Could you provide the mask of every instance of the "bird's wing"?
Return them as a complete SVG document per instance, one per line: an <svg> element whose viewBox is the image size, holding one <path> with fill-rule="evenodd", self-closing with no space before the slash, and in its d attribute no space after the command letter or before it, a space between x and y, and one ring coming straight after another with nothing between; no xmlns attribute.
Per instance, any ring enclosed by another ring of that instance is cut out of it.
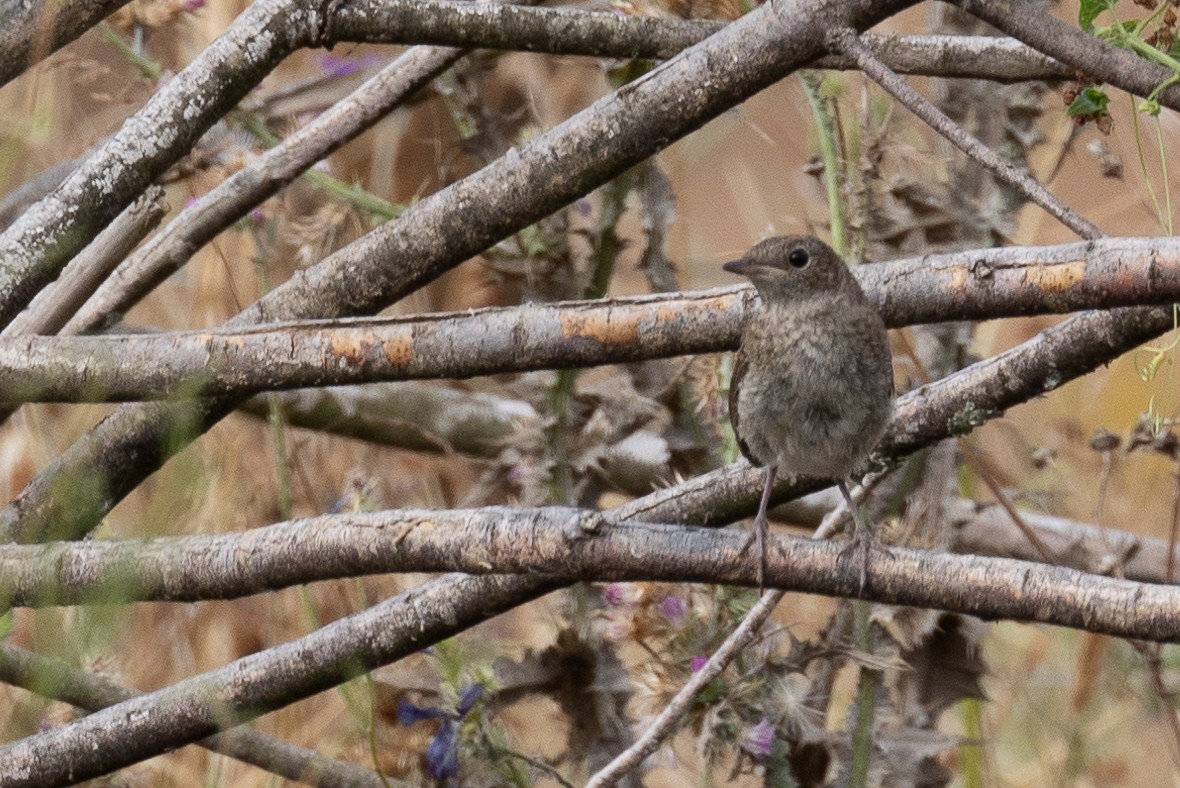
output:
<svg viewBox="0 0 1180 788"><path fill-rule="evenodd" d="M748 368L748 360L744 351L740 349L734 355L734 364L729 388L728 403L730 421L741 454L755 467L760 467L762 463L753 455L741 432L739 425L738 398L741 385Z"/></svg>

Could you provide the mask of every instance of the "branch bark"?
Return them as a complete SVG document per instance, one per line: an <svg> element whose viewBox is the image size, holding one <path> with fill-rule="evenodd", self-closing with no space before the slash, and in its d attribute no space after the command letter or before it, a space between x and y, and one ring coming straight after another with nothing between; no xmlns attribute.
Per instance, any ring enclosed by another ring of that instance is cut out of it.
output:
<svg viewBox="0 0 1180 788"><path fill-rule="evenodd" d="M1096 79L1141 96L1147 96L1173 76L1169 69L1112 45L1056 18L1041 8L1008 0L950 0L957 6L1031 47ZM1173 84L1161 91L1157 98L1161 105L1180 110L1180 85Z"/></svg>
<svg viewBox="0 0 1180 788"><path fill-rule="evenodd" d="M370 0L348 5L332 18L331 35L342 41L394 44L426 44L612 58L668 59L720 30L726 24L720 21L627 16L568 8L537 8L440 0L424 3L407 0ZM866 45L894 70L906 74L1013 81L1071 79L1074 71L1031 49L997 37L935 36L892 36L867 34ZM812 68L856 70L855 59L830 53L811 63Z"/></svg>
<svg viewBox="0 0 1180 788"><path fill-rule="evenodd" d="M401 510L315 517L242 532L134 541L89 541L10 547L0 559L0 573L11 605L48 605L145 601L191 601L231 598L319 580L387 572L458 571L473 575L540 574L565 580L697 582L756 587L758 566L746 554L747 533L712 528L617 521L614 514L627 512L627 506L604 512L555 507L538 509L494 507L466 510ZM1120 636L1157 641L1180 640L1180 586L1161 586L1099 576L1066 568L1002 558L950 554L891 547L890 558L875 562L870 584L863 597L878 602L939 609L991 618L1036 621ZM860 596L860 565L841 559L841 545L828 541L776 536L769 541L766 587L841 597Z"/></svg>
<svg viewBox="0 0 1180 788"><path fill-rule="evenodd" d="M479 578L452 575L429 582L347 618L339 619L300 639L235 661L219 669L193 677L165 689L140 695L58 728L0 747L0 770L6 786L59 786L95 777L198 740L328 688L411 653L518 603L523 593L541 594L553 581L499 576Z"/></svg>
<svg viewBox="0 0 1180 788"><path fill-rule="evenodd" d="M733 349L753 297L751 289L735 287L670 295L484 309L460 313L323 323L283 324L245 331L221 330L154 335L0 338L0 401L121 401L195 395L236 397L260 391L420 378L462 378L494 373L597 365ZM993 249L862 266L857 271L868 295L879 303L889 326L957 319L985 319L1122 303L1159 303L1180 299L1180 241L1165 239L1118 239L1038 249Z"/></svg>
<svg viewBox="0 0 1180 788"><path fill-rule="evenodd" d="M4 3L0 8L0 86L5 85L28 68L79 37L97 23L126 4L129 0L70 0L56 3L34 2L20 2Z"/></svg>
<svg viewBox="0 0 1180 788"><path fill-rule="evenodd" d="M76 257L63 270L61 276L38 294L28 309L16 316L2 333L7 336L56 334L94 293L105 279L160 222L167 211L163 188L153 184L130 206L117 217Z"/></svg>
<svg viewBox="0 0 1180 788"><path fill-rule="evenodd" d="M348 762L328 758L315 751L293 745L244 727L238 727L195 743L210 750L250 764L287 779L322 788L391 788L409 788L407 784L387 778L385 782L373 771ZM55 659L36 654L3 642L0 646L0 680L46 697L62 701L88 711L95 711L134 698L137 693Z"/></svg>
<svg viewBox="0 0 1180 788"><path fill-rule="evenodd" d="M297 47L316 42L319 6L300 0L260 0L246 9L226 32L161 89L106 142L51 193L26 211L0 237L0 325L6 325L47 284L57 277L64 265L153 181L190 150L195 141L266 75L272 67Z"/></svg>
<svg viewBox="0 0 1180 788"><path fill-rule="evenodd" d="M340 102L229 177L185 209L159 233L123 263L64 328L64 334L84 333L103 325L110 315L123 313L191 258L202 246L333 151L367 129L462 56L461 50L430 47L420 47L407 51Z"/></svg>

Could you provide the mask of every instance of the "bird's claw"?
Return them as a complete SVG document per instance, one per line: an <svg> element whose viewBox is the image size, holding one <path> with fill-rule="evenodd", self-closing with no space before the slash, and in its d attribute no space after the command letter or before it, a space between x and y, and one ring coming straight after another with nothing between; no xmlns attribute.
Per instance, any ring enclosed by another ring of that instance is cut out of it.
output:
<svg viewBox="0 0 1180 788"><path fill-rule="evenodd" d="M765 579L767 571L767 536L769 525L768 519L763 516L758 516L755 520L751 531L745 543L739 552L738 557L743 557L748 553L751 547L756 545L758 554L757 579L760 594L765 588Z"/></svg>
<svg viewBox="0 0 1180 788"><path fill-rule="evenodd" d="M890 550L876 541L868 531L862 532L858 531L845 547L841 549L838 555L838 561L844 561L858 551L861 555L861 563L859 581L859 594L863 595L868 586L870 561L871 552L876 551L889 558L893 557Z"/></svg>

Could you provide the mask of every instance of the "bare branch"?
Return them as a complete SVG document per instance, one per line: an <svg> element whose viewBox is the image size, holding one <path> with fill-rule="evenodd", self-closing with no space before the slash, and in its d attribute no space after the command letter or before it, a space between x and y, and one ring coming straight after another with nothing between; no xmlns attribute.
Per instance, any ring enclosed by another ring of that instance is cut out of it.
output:
<svg viewBox="0 0 1180 788"><path fill-rule="evenodd" d="M757 586L757 566L743 550L749 538L742 532L702 527L625 522L614 518L630 510L626 505L604 513L565 508L487 507L469 510L405 510L324 516L286 522L244 532L132 541L92 540L8 548L0 559L0 574L12 605L46 605L148 600L181 601L235 597L317 580L386 572L457 571L479 575L539 574L571 580L655 580ZM866 596L874 601L955 611L984 617L1036 621L1123 636L1162 641L1180 639L1180 620L1173 614L1180 601L1180 588L1101 577L1071 569L999 558L945 554L894 547L891 560L877 561ZM840 559L840 545L829 541L775 536L768 545L767 587L850 598L860 594L859 565Z"/></svg>
<svg viewBox="0 0 1180 788"><path fill-rule="evenodd" d="M0 85L6 84L41 59L76 39L97 23L126 4L129 0L67 0L53 3L35 2L13 2L0 5Z"/></svg>
<svg viewBox="0 0 1180 788"><path fill-rule="evenodd" d="M9 786L44 786L70 784L114 770L195 741L348 680L376 666L393 661L519 603L523 595L544 593L552 581L498 576L479 578L452 575L426 583L349 617L339 619L302 638L238 660L165 689L140 695L58 728L0 747L0 772Z"/></svg>
<svg viewBox="0 0 1180 788"><path fill-rule="evenodd" d="M495 458L508 442L517 442L524 436L541 430L542 417L529 402L476 392L456 390L422 382L397 382L381 385L365 385L296 390L280 394L279 403L285 419L294 426L330 432L403 449L436 453L453 451L479 458ZM270 403L267 397L254 397L241 407L253 415L268 418Z"/></svg>
<svg viewBox="0 0 1180 788"><path fill-rule="evenodd" d="M238 727L196 743L213 751L253 765L285 778L321 788L344 786L351 788L408 788L407 784L391 780L384 782L372 771L350 763L329 758L315 751L293 745L244 727ZM0 680L38 694L68 703L88 711L94 711L134 698L137 693L55 659L33 653L4 642L0 647Z"/></svg>
<svg viewBox="0 0 1180 788"><path fill-rule="evenodd" d="M57 280L39 293L28 309L18 315L3 331L3 336L35 335L52 335L57 333L125 257L159 224L167 210L163 188L153 184L105 229L76 257L66 266Z"/></svg>
<svg viewBox="0 0 1180 788"><path fill-rule="evenodd" d="M1027 172L1004 160L968 133L873 56L869 50L860 42L856 31L848 28L832 32L830 37L835 47L855 59L863 72L936 131L967 155L984 166L1002 181L1024 193L1027 198L1041 207L1083 238L1092 240L1104 236L1100 229L1071 209L1047 190Z"/></svg>
<svg viewBox="0 0 1180 788"><path fill-rule="evenodd" d="M127 260L64 328L64 334L84 333L102 325L109 315L123 313L186 262L203 245L341 145L367 129L463 55L460 50L426 47L419 47L406 52L316 119L249 163L185 209L143 247Z"/></svg>
<svg viewBox="0 0 1180 788"><path fill-rule="evenodd" d="M56 277L64 265L153 181L190 150L197 138L240 100L277 63L298 46L314 42L319 6L299 0L260 0L247 8L224 34L162 88L106 142L49 195L30 208L0 236L0 325L6 325L42 288Z"/></svg>
<svg viewBox="0 0 1180 788"><path fill-rule="evenodd" d="M0 341L0 400L59 399L68 392L105 401L127 400L146 392L150 398L165 398L186 392L239 395L264 390L433 377L461 378L507 371L588 366L728 349L735 345L745 302L741 289L729 288L666 296L648 296L614 300L539 304L423 316L415 319L367 319L319 324L285 324L243 332L191 332L145 336L16 337Z"/></svg>
<svg viewBox="0 0 1180 788"><path fill-rule="evenodd" d="M284 419L294 426L331 433L396 448L435 453L456 452L479 458L496 459L506 448L540 445L543 425L542 416L527 402L417 382L297 390L277 395ZM638 430L604 447L600 459L602 476L616 488L634 495L643 495L666 484L673 474L668 464L671 453L666 438L646 430ZM242 410L260 418L270 418L270 397L259 395L242 404Z"/></svg>
<svg viewBox="0 0 1180 788"><path fill-rule="evenodd" d="M239 395L266 390L423 378L462 378L499 372L597 365L733 349L752 291L733 287L676 294L484 309L459 313L345 321L279 324L245 331L217 330L144 336L28 337L0 339L0 401L116 401L169 398L180 394ZM857 269L869 295L884 306L888 325L912 324L915 313L926 321L1012 316L1084 306L1110 306L1125 298L1133 303L1170 301L1180 297L1180 242L1167 239L1126 239L1039 249L1000 249L878 264Z"/></svg>
<svg viewBox="0 0 1180 788"><path fill-rule="evenodd" d="M1109 528L1099 528L1090 524L1031 510L1020 510L1021 517L1035 533L1038 541L1047 547L1053 565L1071 567L1088 573L1110 574L1145 583L1168 583L1167 570L1169 552L1180 560L1180 546L1169 546L1167 540ZM950 551L966 554L1012 558L1037 562L1046 562L1039 550L1025 536L1000 504L959 499L947 503L945 517L954 536ZM826 514L844 502L834 487L783 504L775 511L778 517L802 528L817 529Z"/></svg>
<svg viewBox="0 0 1180 788"><path fill-rule="evenodd" d="M1042 8L1009 0L952 0L957 6L1039 51L1073 67L1086 75L1141 96L1147 96L1174 75L1169 69L1106 42L1058 19ZM1156 97L1161 105L1180 111L1180 85L1171 84Z"/></svg>
<svg viewBox="0 0 1180 788"><path fill-rule="evenodd" d="M350 4L333 16L331 34L339 40L394 44L428 44L600 57L668 59L720 30L726 24L718 21L629 16L567 8L523 8L516 6L437 0L427 3L410 0L373 0ZM890 36L867 34L866 45L894 70L907 74L1017 81L1073 78L1073 71L1031 49L1001 38L980 36ZM854 58L827 54L810 64L814 68L857 69Z"/></svg>

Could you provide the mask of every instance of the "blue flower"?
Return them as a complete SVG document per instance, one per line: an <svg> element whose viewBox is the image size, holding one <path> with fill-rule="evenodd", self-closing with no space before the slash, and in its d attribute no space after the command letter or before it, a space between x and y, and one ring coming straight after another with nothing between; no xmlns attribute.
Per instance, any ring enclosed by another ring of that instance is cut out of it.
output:
<svg viewBox="0 0 1180 788"><path fill-rule="evenodd" d="M398 720L402 725L409 726L426 719L440 719L439 728L427 748L426 757L427 768L432 777L438 780L448 780L456 776L459 768L458 751L458 735L460 722L473 707L483 694L484 686L479 683L471 683L462 690L454 711L449 711L434 707L422 707L403 699L398 704L396 711Z"/></svg>

